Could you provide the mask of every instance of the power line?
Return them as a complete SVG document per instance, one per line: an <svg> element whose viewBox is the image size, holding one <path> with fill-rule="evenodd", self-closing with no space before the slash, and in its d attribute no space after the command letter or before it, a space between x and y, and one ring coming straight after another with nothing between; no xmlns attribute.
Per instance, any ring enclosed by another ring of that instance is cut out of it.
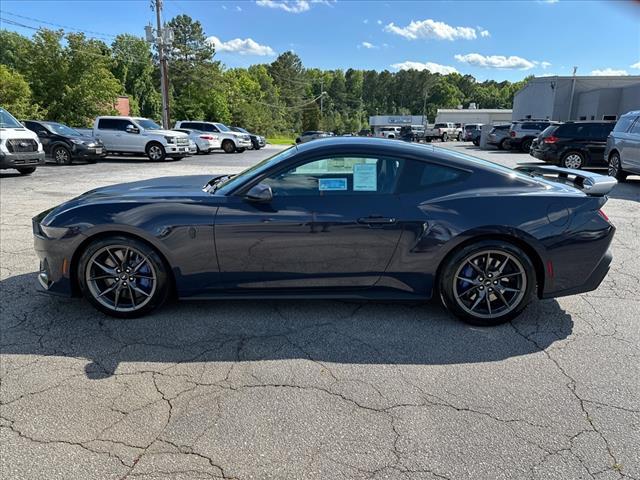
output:
<svg viewBox="0 0 640 480"><path fill-rule="evenodd" d="M26 20L28 20L42 24L53 26L69 30L75 30L75 31L87 33L103 37L116 38L117 35L110 34L89 30L82 29L63 25L46 21L39 19L10 12L6 10L2 10L2 13L7 14L13 17L20 18ZM28 26L22 25L18 25L28 28L34 28ZM4 20L8 23L12 22L6 19Z"/></svg>

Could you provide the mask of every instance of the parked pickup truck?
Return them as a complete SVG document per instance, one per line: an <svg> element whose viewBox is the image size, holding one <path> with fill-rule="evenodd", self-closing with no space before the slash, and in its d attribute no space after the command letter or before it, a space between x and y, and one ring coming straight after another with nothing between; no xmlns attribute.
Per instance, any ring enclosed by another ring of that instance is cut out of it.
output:
<svg viewBox="0 0 640 480"><path fill-rule="evenodd" d="M34 172L37 166L45 164L45 153L41 144L36 134L26 128L4 109L0 107L0 169L17 169L21 175L28 175Z"/></svg>
<svg viewBox="0 0 640 480"><path fill-rule="evenodd" d="M452 139L462 140L462 128L456 126L454 123L449 122L447 123L435 123L432 128L427 128L425 131L425 137L427 141L435 139L440 139L442 142Z"/></svg>
<svg viewBox="0 0 640 480"><path fill-rule="evenodd" d="M109 154L116 153L136 155L146 155L150 160L161 161L168 157L178 160L190 154L189 145L189 137L185 133L168 130L164 130L152 120L138 117L110 116L99 116L94 123L93 134L94 138L101 141Z"/></svg>

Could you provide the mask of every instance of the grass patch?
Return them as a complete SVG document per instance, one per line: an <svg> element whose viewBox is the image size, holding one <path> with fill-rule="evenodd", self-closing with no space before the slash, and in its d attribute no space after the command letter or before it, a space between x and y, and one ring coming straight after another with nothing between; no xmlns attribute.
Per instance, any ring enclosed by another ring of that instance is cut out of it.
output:
<svg viewBox="0 0 640 480"><path fill-rule="evenodd" d="M268 143L275 145L290 145L295 143L295 139L292 137L280 136L277 136L273 137L269 137L266 139Z"/></svg>

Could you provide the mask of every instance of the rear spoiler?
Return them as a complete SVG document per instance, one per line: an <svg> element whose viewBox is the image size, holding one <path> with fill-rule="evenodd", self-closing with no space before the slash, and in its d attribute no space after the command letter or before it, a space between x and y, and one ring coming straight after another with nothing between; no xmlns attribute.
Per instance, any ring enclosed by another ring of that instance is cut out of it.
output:
<svg viewBox="0 0 640 480"><path fill-rule="evenodd" d="M551 165L533 163L519 164L514 170L535 176L540 176L548 180L554 181L572 186L581 190L588 195L593 196L603 196L607 194L614 188L617 183L616 179L608 176L581 170L563 168Z"/></svg>

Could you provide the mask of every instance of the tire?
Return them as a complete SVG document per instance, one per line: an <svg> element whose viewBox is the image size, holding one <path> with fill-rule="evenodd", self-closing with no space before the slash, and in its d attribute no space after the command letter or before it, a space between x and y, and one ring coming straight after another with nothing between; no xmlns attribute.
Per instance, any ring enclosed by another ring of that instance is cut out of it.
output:
<svg viewBox="0 0 640 480"><path fill-rule="evenodd" d="M135 318L146 314L162 305L168 297L170 289L170 279L167 267L155 249L141 241L126 236L111 236L93 241L83 252L78 262L77 275L78 284L83 295L96 309L108 315L119 318ZM126 263L123 258L128 250L127 259Z"/></svg>
<svg viewBox="0 0 640 480"><path fill-rule="evenodd" d="M152 161L164 161L166 157L166 153L164 147L160 143L154 142L150 142L147 146L145 150L147 157Z"/></svg>
<svg viewBox="0 0 640 480"><path fill-rule="evenodd" d="M448 141L448 135L447 133L443 133L441 137L441 141L444 142Z"/></svg>
<svg viewBox="0 0 640 480"><path fill-rule="evenodd" d="M20 174L21 175L30 175L36 171L36 167L24 167L20 168L17 168L17 170Z"/></svg>
<svg viewBox="0 0 640 480"><path fill-rule="evenodd" d="M530 148L532 144L533 139L531 138L527 138L523 140L521 144L521 151L525 153L529 153Z"/></svg>
<svg viewBox="0 0 640 480"><path fill-rule="evenodd" d="M504 323L518 316L533 297L536 287L536 278L535 269L530 259L521 249L510 243L500 240L483 240L476 243L460 248L447 258L441 270L439 282L440 295L444 304L452 313L465 322L480 326L492 326ZM459 277L469 278L468 282ZM487 257L489 261L487 270Z"/></svg>
<svg viewBox="0 0 640 480"><path fill-rule="evenodd" d="M623 171L620 158L619 153L614 151L610 154L608 162L608 175L613 177L620 182L624 182L628 174Z"/></svg>
<svg viewBox="0 0 640 480"><path fill-rule="evenodd" d="M56 146L52 152L52 157L58 165L69 165L72 163L71 154L67 148L63 146Z"/></svg>
<svg viewBox="0 0 640 480"><path fill-rule="evenodd" d="M472 140L473 145L477 146L481 145L480 144L479 138L478 140L477 138Z"/></svg>
<svg viewBox="0 0 640 480"><path fill-rule="evenodd" d="M457 137L457 141L462 141L462 133L460 133L462 132L458 133Z"/></svg>
<svg viewBox="0 0 640 480"><path fill-rule="evenodd" d="M222 143L222 148L225 153L234 153L235 151L235 146L232 140L224 140Z"/></svg>
<svg viewBox="0 0 640 480"><path fill-rule="evenodd" d="M501 140L498 146L499 149L502 150L508 151L511 150L511 144L509 140L510 139L505 138Z"/></svg>
<svg viewBox="0 0 640 480"><path fill-rule="evenodd" d="M579 169L583 168L585 163L584 159L584 155L579 152L567 152L562 158L561 163L562 167L566 168L575 169Z"/></svg>

